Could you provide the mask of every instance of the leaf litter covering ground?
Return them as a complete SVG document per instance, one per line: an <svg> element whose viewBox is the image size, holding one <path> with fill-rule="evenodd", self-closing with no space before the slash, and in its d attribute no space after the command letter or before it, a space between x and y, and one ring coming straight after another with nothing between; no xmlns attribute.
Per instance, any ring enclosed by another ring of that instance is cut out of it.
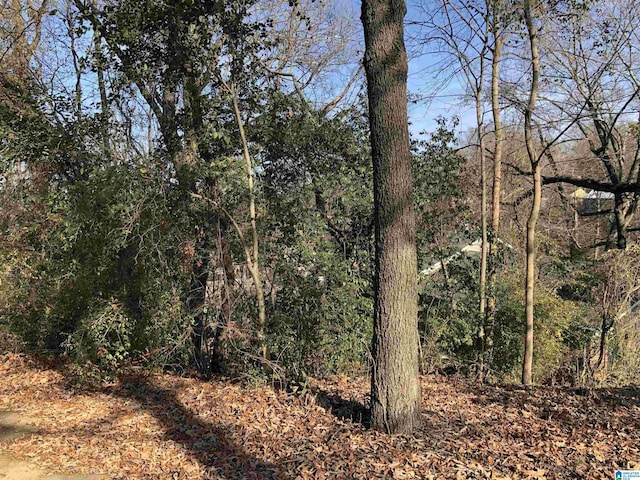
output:
<svg viewBox="0 0 640 480"><path fill-rule="evenodd" d="M92 390L72 389L64 367L44 366L22 355L0 355L0 410L13 411L27 422L30 434L0 440L0 451L28 459L42 467L70 473L99 474L115 479L348 479L353 478L436 479L463 478L556 479L611 479L616 469L640 468L640 401L637 390L598 391L595 398L575 395L573 391L540 387L528 390L515 387L481 386L465 381L431 377L423 377L423 428L413 436L390 436L371 431L347 417L360 416L368 388L365 380L312 381L312 394L300 398L266 388L251 388L222 380L208 382L166 375L139 374L122 377L115 385Z"/></svg>

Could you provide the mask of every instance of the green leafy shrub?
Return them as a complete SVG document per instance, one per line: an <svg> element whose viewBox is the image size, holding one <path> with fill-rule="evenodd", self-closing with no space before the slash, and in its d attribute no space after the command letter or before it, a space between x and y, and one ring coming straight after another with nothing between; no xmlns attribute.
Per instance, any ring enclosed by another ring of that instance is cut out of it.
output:
<svg viewBox="0 0 640 480"><path fill-rule="evenodd" d="M99 304L82 319L73 333L69 335L63 346L67 354L79 364L93 363L104 371L111 372L115 371L131 357L131 348L132 323L122 311L122 305L118 304L114 298L109 301Z"/></svg>
<svg viewBox="0 0 640 480"><path fill-rule="evenodd" d="M332 252L290 251L286 263L278 270L280 289L277 293L277 299L270 313L269 336L274 358L292 373L293 377L299 376L350 372L362 369L367 363L368 349L372 331L372 304L369 281L361 278L346 261Z"/></svg>

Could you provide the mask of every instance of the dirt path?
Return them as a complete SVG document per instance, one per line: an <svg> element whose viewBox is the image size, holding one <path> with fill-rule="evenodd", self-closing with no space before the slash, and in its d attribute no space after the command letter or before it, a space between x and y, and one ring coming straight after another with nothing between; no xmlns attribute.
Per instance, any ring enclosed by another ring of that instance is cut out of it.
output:
<svg viewBox="0 0 640 480"><path fill-rule="evenodd" d="M47 478L46 473L28 462L19 460L13 457L2 454L0 454L0 479L5 480L39 480ZM61 478L59 477L47 477L50 478Z"/></svg>
<svg viewBox="0 0 640 480"><path fill-rule="evenodd" d="M91 476L77 476L57 474L52 474L41 469L29 462L12 457L4 454L0 454L0 480L96 480L107 477Z"/></svg>
<svg viewBox="0 0 640 480"><path fill-rule="evenodd" d="M48 472L27 460L17 458L8 454L0 453L0 480L96 480L107 477L94 476L74 476ZM20 418L16 413L4 411L0 413L0 440L9 441L29 434L34 430L29 425L35 423L26 418Z"/></svg>

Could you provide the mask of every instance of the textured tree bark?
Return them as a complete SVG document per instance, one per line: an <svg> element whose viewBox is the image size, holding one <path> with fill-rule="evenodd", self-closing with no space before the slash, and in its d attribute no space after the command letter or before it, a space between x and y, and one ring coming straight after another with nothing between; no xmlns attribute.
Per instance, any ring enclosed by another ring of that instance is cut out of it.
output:
<svg viewBox="0 0 640 480"><path fill-rule="evenodd" d="M535 273L536 261L535 242L536 226L539 215L541 199L541 168L539 162L534 167L534 195L530 213L527 223L526 254L526 292L525 305L526 321L524 351L522 378L522 383L525 385L532 385L533 346L534 340L534 327Z"/></svg>
<svg viewBox="0 0 640 480"><path fill-rule="evenodd" d="M503 131L499 101L500 63L502 52L503 39L497 29L494 32L494 47L492 57L492 72L491 95L492 113L495 132L495 143L493 159L494 165L493 187L492 198L492 222L493 244L495 245L500 223L500 207L501 191L502 169Z"/></svg>
<svg viewBox="0 0 640 480"><path fill-rule="evenodd" d="M525 141L528 155L532 169L534 184L534 194L530 214L527 222L526 245L526 276L525 287L526 295L525 304L526 322L522 379L523 385L530 385L532 381L533 347L534 335L534 297L535 275L535 240L536 226L540 211L542 179L540 161L536 154L533 139L533 115L538 93L540 66L537 43L537 33L533 21L530 0L524 0L524 13L528 34L531 53L532 77L529 100L525 110Z"/></svg>
<svg viewBox="0 0 640 480"><path fill-rule="evenodd" d="M375 225L376 251L374 289L374 332L372 346L374 361L372 379L371 415L373 429L389 433L409 433L418 425L420 397L419 368L419 340L417 316L417 266L411 170L408 127L406 84L408 67L403 34L403 19L407 9L403 0L362 0L362 19L365 36L365 66L368 86L369 114L374 176Z"/></svg>

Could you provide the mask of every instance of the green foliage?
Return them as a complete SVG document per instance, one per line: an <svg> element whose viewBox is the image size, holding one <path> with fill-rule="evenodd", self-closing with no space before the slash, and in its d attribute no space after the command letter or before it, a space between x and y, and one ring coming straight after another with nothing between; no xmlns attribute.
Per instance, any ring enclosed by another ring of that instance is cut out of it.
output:
<svg viewBox="0 0 640 480"><path fill-rule="evenodd" d="M424 279L424 284L420 296L420 327L423 343L430 346L423 351L424 360L429 367L441 367L443 359L466 371L471 363L475 361L478 352L476 338L480 320L477 310L478 263L476 258L461 255L446 264L446 277L440 272Z"/></svg>
<svg viewBox="0 0 640 480"><path fill-rule="evenodd" d="M265 269L273 272L275 285L269 310L269 338L274 358L289 371L292 378L302 378L308 374L321 374L361 370L368 362L367 354L372 331L372 209L371 168L362 113L354 110L343 112L332 118L309 112L289 97L275 93L272 98L272 109L259 118L253 129L263 146L262 153L264 203L269 215L263 219L263 230L277 234L265 235L267 254Z"/></svg>
<svg viewBox="0 0 640 480"><path fill-rule="evenodd" d="M349 263L331 251L290 249L277 271L282 290L278 291L271 313L269 332L275 358L296 377L302 374L321 374L356 371L367 364L368 345L372 331L372 304L369 281L362 279Z"/></svg>
<svg viewBox="0 0 640 480"><path fill-rule="evenodd" d="M113 300L96 305L93 311L89 312L67 339L62 345L68 353L80 364L92 363L107 372L117 370L125 361L129 360L131 353L131 347L132 325L128 318L122 313L122 307Z"/></svg>
<svg viewBox="0 0 640 480"><path fill-rule="evenodd" d="M609 353L610 351L611 366L608 372L608 376L607 380L609 384L620 386L636 385L640 384L640 353L637 347L640 343L640 318L639 314L635 313L617 324L610 336Z"/></svg>
<svg viewBox="0 0 640 480"><path fill-rule="evenodd" d="M60 352L66 349L79 362L91 362L104 369L111 369L145 352L176 343L175 327L162 332L160 327L167 316L166 296L161 294L145 295L158 286L157 281L161 277L163 284L158 292L171 292L180 281L179 258L174 253L181 243L176 234L184 227L170 216L168 204L173 200L171 192L163 191L163 172L149 164L149 159L137 158L123 162L104 157L104 153L94 151L90 135L97 135L93 119L88 116L85 123L63 123L55 121L27 96L18 108L26 111L29 123L20 123L20 116L5 103L0 103L0 127L5 134L0 157L3 161L4 183L1 190L3 204L12 207L2 209L0 255L4 263L0 279L3 326L18 335L30 348ZM187 319L176 317L182 324L180 330L185 331ZM159 312L158 323L149 321Z"/></svg>
<svg viewBox="0 0 640 480"><path fill-rule="evenodd" d="M477 333L480 323L477 306L477 282L478 262L476 258L463 257L450 263L448 269L450 292L443 278L433 278L429 280L421 296L423 337L431 347L428 352L427 364L438 367L449 362L466 372L477 362L481 351L477 338ZM533 376L536 383L550 382L561 372L569 359L581 352L593 337L594 331L584 304L562 298L556 293L539 286L536 296L534 334L534 363ZM504 271L500 282L496 287L496 308L492 355L489 367L491 375L501 380L517 382L519 378L523 353L524 311L524 292L518 285L517 271Z"/></svg>
<svg viewBox="0 0 640 480"><path fill-rule="evenodd" d="M209 363L221 362L220 371L261 379L269 372L284 373L285 380L303 383L308 375L361 371L368 367L373 295L373 217L372 174L366 113L359 107L319 112L264 67L264 58L278 51L278 39L265 36L271 22L253 12L254 1L144 3L122 0L77 13L76 35L99 31L102 47L80 53L88 67L105 71L108 119L91 104L75 105L74 95L48 93L28 84L17 86L0 78L0 191L3 207L0 213L0 326L17 335L28 348L64 353L88 370L111 373L130 363L183 369L195 366L210 374L194 353L199 334ZM480 359L479 329L485 320L478 315L478 260L456 253L481 235L466 215L471 204L462 195L461 172L465 159L456 148L457 120L439 119L437 131L413 145L414 200L418 217L419 264L424 268L447 258L446 270L422 281L420 323L425 361L433 367L451 363L469 372ZM593 340L595 330L584 311L601 276L578 273L593 267L583 259L546 256L540 271L548 283L537 290L535 376L540 383ZM491 373L507 380L519 374L524 311L519 278L504 263L500 268ZM271 357L261 361L257 349L255 288L244 266L249 227L247 178L232 100L236 94L254 168L261 270L267 302L267 340ZM628 348L625 337L617 336L612 347L617 354ZM143 139L144 122L133 125L142 114L150 123L149 138ZM552 243L543 244L553 254Z"/></svg>
<svg viewBox="0 0 640 480"><path fill-rule="evenodd" d="M445 251L450 243L460 241L468 236L463 216L466 209L462 196L464 190L460 188L460 169L466 160L457 151L455 147L457 140L455 133L458 123L457 117L450 120L441 117L437 119L438 128L427 139L414 142L413 149L412 171L414 180L414 198L417 220L418 265L424 267L443 256L449 256L453 250Z"/></svg>
<svg viewBox="0 0 640 480"><path fill-rule="evenodd" d="M241 224L245 221L246 179L232 138L236 128L232 117L216 118L228 99L213 92L202 103L204 123L200 143L213 142L199 153L209 160L174 169L169 151L158 150L153 156L128 154L125 160L98 147L101 131L92 117L59 125L72 148L63 146L61 153L73 151L73 161L43 154L58 135L45 112L34 106L31 130L11 123L15 117L6 114L2 126L14 133L6 147L16 158L3 157L7 171L19 164L21 155L45 164L42 190L25 196L31 189L16 185L2 191L18 209L2 224L8 240L1 249L5 264L0 292L3 302L3 323L33 348L63 352L86 369L111 372L130 362L187 368L191 360L191 336L196 314L206 318L206 329L212 333L221 325L220 306L213 297L195 311L190 308L192 268L220 251L216 238L208 237L208 250L197 251L196 239L204 224L225 218L213 203L193 200L184 186L205 193L204 185L215 185L224 205ZM340 112L331 118L310 111L287 96L272 90L263 115L247 118L247 130L258 169L259 222L265 277L270 281L268 339L274 360L293 378L322 373L351 371L366 366L371 331L372 213L370 160L363 112ZM261 370L252 359L252 320L255 315L251 288L232 285L231 323L228 327L227 372ZM225 231L232 258L242 258L240 239L228 225ZM122 32L127 42L139 41L142 33ZM211 263L209 276L217 275L218 264ZM33 129L44 146L36 148ZM150 72L139 71L141 80ZM109 22L116 11L106 13Z"/></svg>

